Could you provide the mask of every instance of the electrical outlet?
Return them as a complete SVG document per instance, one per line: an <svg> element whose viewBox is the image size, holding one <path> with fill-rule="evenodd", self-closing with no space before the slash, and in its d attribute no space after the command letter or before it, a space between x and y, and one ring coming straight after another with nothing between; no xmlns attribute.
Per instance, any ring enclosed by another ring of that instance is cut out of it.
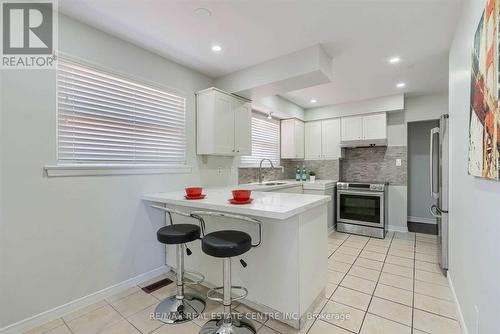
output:
<svg viewBox="0 0 500 334"><path fill-rule="evenodd" d="M396 159L396 166L402 166L402 159Z"/></svg>

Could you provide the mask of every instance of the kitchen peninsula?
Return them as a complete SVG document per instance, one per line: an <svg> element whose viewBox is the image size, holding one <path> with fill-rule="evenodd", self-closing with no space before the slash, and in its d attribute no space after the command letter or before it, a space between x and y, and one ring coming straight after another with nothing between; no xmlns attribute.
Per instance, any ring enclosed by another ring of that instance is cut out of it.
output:
<svg viewBox="0 0 500 334"><path fill-rule="evenodd" d="M233 205L228 202L233 188L210 188L203 190L207 198L200 200L185 200L183 191L151 194L142 197L151 204L163 205L187 212L198 210L216 211L249 216L262 221L262 244L241 256L248 265L245 269L237 261L233 261L232 272L233 285L245 286L249 291L248 297L241 302L261 312L270 312L280 314L282 321L296 328L303 327L307 319L307 313L312 311L323 295L327 280L327 203L331 200L328 196L256 191L252 192L253 203L246 205ZM201 272L206 278L204 284L210 287L222 285L221 262L217 259L204 255L199 242L193 242L188 245L194 254L185 259L186 270ZM258 239L258 232L255 226L239 221L223 218L205 217L207 233L223 229L236 229L249 233L254 241ZM175 268L175 248L167 245L167 265ZM174 223L197 223L187 218L174 215Z"/></svg>

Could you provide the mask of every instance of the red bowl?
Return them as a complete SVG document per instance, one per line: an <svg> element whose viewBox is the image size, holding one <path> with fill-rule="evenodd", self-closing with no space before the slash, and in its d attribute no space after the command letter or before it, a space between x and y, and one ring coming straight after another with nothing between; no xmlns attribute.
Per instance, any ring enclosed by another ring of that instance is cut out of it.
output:
<svg viewBox="0 0 500 334"><path fill-rule="evenodd" d="M233 198L237 201L246 201L250 198L251 192L251 190L232 190Z"/></svg>
<svg viewBox="0 0 500 334"><path fill-rule="evenodd" d="M202 187L188 187L190 188L185 188L186 194L187 196L192 197L197 197L201 195L202 193Z"/></svg>

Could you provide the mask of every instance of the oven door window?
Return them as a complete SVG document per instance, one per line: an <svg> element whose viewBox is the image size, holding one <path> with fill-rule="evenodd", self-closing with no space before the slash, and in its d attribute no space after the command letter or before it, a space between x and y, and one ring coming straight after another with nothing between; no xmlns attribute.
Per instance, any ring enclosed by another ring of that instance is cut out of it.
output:
<svg viewBox="0 0 500 334"><path fill-rule="evenodd" d="M340 197L339 208L340 218L355 221L366 222L376 224L381 224L381 198L377 196L358 195L342 194Z"/></svg>

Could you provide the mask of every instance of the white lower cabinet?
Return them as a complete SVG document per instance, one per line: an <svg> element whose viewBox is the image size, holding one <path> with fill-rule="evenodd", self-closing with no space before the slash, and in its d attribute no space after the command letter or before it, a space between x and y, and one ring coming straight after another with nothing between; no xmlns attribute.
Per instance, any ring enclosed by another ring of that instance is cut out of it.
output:
<svg viewBox="0 0 500 334"><path fill-rule="evenodd" d="M300 185L278 189L269 191L271 192L284 193L306 194L317 195L326 195L331 197L331 199L328 203L328 207L327 226L329 230L333 229L334 223L335 193L335 188L317 189L303 189L307 186L306 182L304 185Z"/></svg>
<svg viewBox="0 0 500 334"><path fill-rule="evenodd" d="M334 218L335 220L334 214L335 202L336 200L334 194L335 196L335 188L331 188L327 189L305 189L303 190L303 194L319 195L326 195L331 196L331 200L328 203L328 224L327 224L329 231L333 229L334 227Z"/></svg>
<svg viewBox="0 0 500 334"><path fill-rule="evenodd" d="M274 190L273 191L273 192L288 193L292 193L301 194L303 193L303 189L302 185L297 186L290 187Z"/></svg>

